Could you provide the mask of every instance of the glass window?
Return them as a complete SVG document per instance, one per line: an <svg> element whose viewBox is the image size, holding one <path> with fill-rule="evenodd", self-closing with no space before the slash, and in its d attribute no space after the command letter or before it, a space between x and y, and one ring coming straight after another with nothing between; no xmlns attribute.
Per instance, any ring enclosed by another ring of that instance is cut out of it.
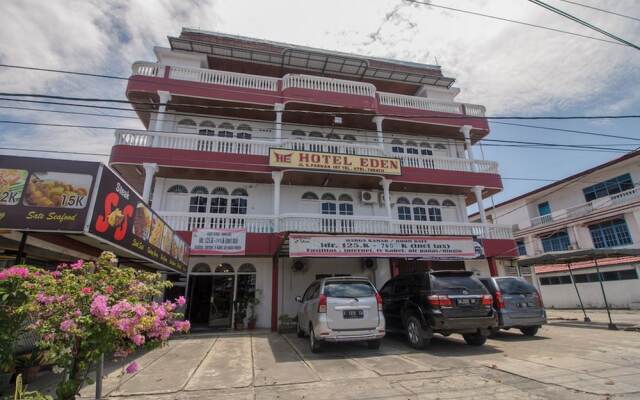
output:
<svg viewBox="0 0 640 400"><path fill-rule="evenodd" d="M306 136L306 133L304 131L300 130L293 130L291 133L292 136Z"/></svg>
<svg viewBox="0 0 640 400"><path fill-rule="evenodd" d="M251 139L253 134L249 133L253 130L252 129L249 125L243 124L242 124L237 127L237 131L236 137L240 139Z"/></svg>
<svg viewBox="0 0 640 400"><path fill-rule="evenodd" d="M170 193L179 193L184 194L188 193L188 192L185 186L181 185L174 185L170 187L167 192Z"/></svg>
<svg viewBox="0 0 640 400"><path fill-rule="evenodd" d="M311 192L307 192L303 194L302 197L303 200L317 200L319 199L317 195L315 193Z"/></svg>
<svg viewBox="0 0 640 400"><path fill-rule="evenodd" d="M234 189L231 194L233 196L248 196L248 192L245 189L241 188L236 188L238 189Z"/></svg>
<svg viewBox="0 0 640 400"><path fill-rule="evenodd" d="M590 225L589 228L594 245L597 248L602 248L622 246L632 244L632 240L625 220L622 217L614 220L604 222L596 224Z"/></svg>
<svg viewBox="0 0 640 400"><path fill-rule="evenodd" d="M196 195L190 197L189 212L202 213L206 212L208 198L204 195L208 195L208 190L201 186L197 186L192 189L191 193Z"/></svg>
<svg viewBox="0 0 640 400"><path fill-rule="evenodd" d="M371 297L375 296L375 291L370 283L362 281L331 281L329 282L325 282L324 289L324 294L328 297L348 298Z"/></svg>
<svg viewBox="0 0 640 400"><path fill-rule="evenodd" d="M396 139L395 139L391 141L392 147L392 152L397 153L404 153L404 148L401 141Z"/></svg>
<svg viewBox="0 0 640 400"><path fill-rule="evenodd" d="M256 269L254 265L250 264L246 263L248 264L243 264L239 267L238 272L243 273L255 273L256 271Z"/></svg>
<svg viewBox="0 0 640 400"><path fill-rule="evenodd" d="M218 132L218 136L221 137L233 138L233 130L234 129L233 125L227 122L220 124Z"/></svg>
<svg viewBox="0 0 640 400"><path fill-rule="evenodd" d="M555 233L547 237L542 237L541 240L543 247L544 252L560 251L564 251L568 249L570 242L568 234L566 230Z"/></svg>
<svg viewBox="0 0 640 400"><path fill-rule="evenodd" d="M431 149L431 145L430 144L426 142L422 142L421 144L420 142L420 153L423 155L429 155L429 156L433 155L433 153Z"/></svg>
<svg viewBox="0 0 640 400"><path fill-rule="evenodd" d="M538 205L538 211L540 216L542 216L547 215L551 213L550 203L547 201L539 204Z"/></svg>
<svg viewBox="0 0 640 400"><path fill-rule="evenodd" d="M336 208L336 203L328 202L323 202L321 208L322 214L327 215L335 215L337 207Z"/></svg>
<svg viewBox="0 0 640 400"><path fill-rule="evenodd" d="M438 206L440 205L438 201L439 200L434 199L430 199L427 201L427 205L432 206Z"/></svg>
<svg viewBox="0 0 640 400"><path fill-rule="evenodd" d="M500 278L496 279L498 286L500 290L503 294L531 294L536 293L536 289L530 284L522 279L516 278Z"/></svg>
<svg viewBox="0 0 640 400"><path fill-rule="evenodd" d="M336 201L336 199L334 195L330 193L326 193L322 195L322 200L331 201Z"/></svg>
<svg viewBox="0 0 640 400"><path fill-rule="evenodd" d="M200 135L211 136L215 136L215 125L210 121L205 121L200 124L198 131L199 136Z"/></svg>
<svg viewBox="0 0 640 400"><path fill-rule="evenodd" d="M449 199L445 199L442 203L442 206L447 207L454 207L456 206L454 202L453 201Z"/></svg>
<svg viewBox="0 0 640 400"><path fill-rule="evenodd" d="M232 198L231 200L230 213L233 214L247 214L247 199L245 198Z"/></svg>
<svg viewBox="0 0 640 400"><path fill-rule="evenodd" d="M621 280L638 279L637 269L629 269L627 270L618 271Z"/></svg>
<svg viewBox="0 0 640 400"><path fill-rule="evenodd" d="M419 207L413 207L413 210L414 220L421 221L427 221L427 215L425 207L421 207L417 206Z"/></svg>
<svg viewBox="0 0 640 400"><path fill-rule="evenodd" d="M211 200L210 209L210 213L223 214L227 212L228 199L224 197L213 197Z"/></svg>
<svg viewBox="0 0 640 400"><path fill-rule="evenodd" d="M401 220L411 220L411 208L408 206L398 206L397 209L398 215L398 219Z"/></svg>
<svg viewBox="0 0 640 400"><path fill-rule="evenodd" d="M454 274L456 275L444 275L438 274L437 276L432 274L431 277L431 286L433 290L455 289L459 288L477 290L484 292L486 292L486 289L480 281L471 276Z"/></svg>
<svg viewBox="0 0 640 400"><path fill-rule="evenodd" d="M442 217L440 208L433 207L429 207L428 209L429 219L431 221L442 221Z"/></svg>
<svg viewBox="0 0 640 400"><path fill-rule="evenodd" d="M618 193L631 189L634 187L630 174L625 174L585 188L583 189L583 193L587 202L591 201L595 199Z"/></svg>
<svg viewBox="0 0 640 400"><path fill-rule="evenodd" d="M516 240L517 249L518 253L519 256L523 256L527 255L525 243L523 239L518 239L520 240Z"/></svg>
<svg viewBox="0 0 640 400"><path fill-rule="evenodd" d="M342 215L353 215L353 204L349 203L340 203L339 206L339 214Z"/></svg>
<svg viewBox="0 0 640 400"><path fill-rule="evenodd" d="M406 144L406 153L409 154L419 154L419 150L416 143L412 141L407 141Z"/></svg>

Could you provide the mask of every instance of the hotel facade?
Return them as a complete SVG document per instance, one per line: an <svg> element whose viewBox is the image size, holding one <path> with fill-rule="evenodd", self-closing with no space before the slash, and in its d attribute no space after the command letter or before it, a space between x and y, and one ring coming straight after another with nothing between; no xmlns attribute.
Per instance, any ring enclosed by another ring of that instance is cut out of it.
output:
<svg viewBox="0 0 640 400"><path fill-rule="evenodd" d="M168 277L183 286L188 299L187 316L195 326L226 328L253 314L259 327L276 329L279 320L296 314L295 298L316 278L339 275L366 275L380 288L391 276L421 269L469 269L483 275L497 275L499 260L512 258L516 253L511 227L487 223L483 212L479 223L468 223L466 207L475 203L484 211L483 199L503 189L496 162L475 159L473 145L490 133L483 106L454 101L459 91L438 66L361 56L185 28L178 37L169 37L169 47L155 47L156 61L134 62L126 93L146 130L118 130L109 162L191 246L188 278ZM253 303L246 312L237 305Z"/></svg>

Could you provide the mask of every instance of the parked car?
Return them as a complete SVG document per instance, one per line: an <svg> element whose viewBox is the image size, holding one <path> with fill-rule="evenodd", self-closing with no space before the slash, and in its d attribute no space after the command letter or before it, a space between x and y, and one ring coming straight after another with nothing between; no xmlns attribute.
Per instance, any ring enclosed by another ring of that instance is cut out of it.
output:
<svg viewBox="0 0 640 400"><path fill-rule="evenodd" d="M296 301L301 303L297 315L297 333L300 338L308 335L312 352L319 352L323 342L333 342L366 341L369 348L376 349L380 347L381 341L385 334L385 321L382 309L382 300L374 285L365 277L330 277L313 282L307 289L302 297L297 296Z"/></svg>
<svg viewBox="0 0 640 400"><path fill-rule="evenodd" d="M447 336L453 333L461 334L468 345L484 345L487 337L497 325L496 316L492 306L492 296L471 271L434 271L414 274L400 275L388 281L380 291L383 301L385 318L388 331L401 331L405 333L411 346L419 349L428 346L435 332Z"/></svg>
<svg viewBox="0 0 640 400"><path fill-rule="evenodd" d="M480 280L493 296L494 300L494 306L498 315L498 327L494 330L517 328L525 335L530 336L534 336L540 327L547 322L546 314L540 294L535 287L524 279L519 277L493 277L489 278L480 278Z"/></svg>

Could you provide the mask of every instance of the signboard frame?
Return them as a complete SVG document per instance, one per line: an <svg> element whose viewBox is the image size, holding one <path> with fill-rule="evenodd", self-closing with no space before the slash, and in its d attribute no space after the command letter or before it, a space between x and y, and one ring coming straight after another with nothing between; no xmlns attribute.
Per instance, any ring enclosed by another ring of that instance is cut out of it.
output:
<svg viewBox="0 0 640 400"><path fill-rule="evenodd" d="M246 255L246 236L247 232L246 228L202 228L200 229L195 229L192 233L190 252L191 255L212 255L216 256L221 255ZM241 250L235 251L214 250L198 249L194 249L194 244L196 244L196 238L199 232L205 234L209 232L224 234L237 234L241 239Z"/></svg>
<svg viewBox="0 0 640 400"><path fill-rule="evenodd" d="M400 158L381 156L366 156L354 154L347 154L326 152L299 150L290 149L275 147L269 147L268 162L270 167L288 169L299 170L320 171L324 172L331 171L341 173L363 175L377 175L402 176L402 164ZM286 151L293 153L301 153L327 155L361 159L365 158L381 160L389 160L396 161L398 164L397 172L367 171L359 171L326 167L328 168L319 168L307 167L296 165L279 165L272 162L272 155L275 150Z"/></svg>

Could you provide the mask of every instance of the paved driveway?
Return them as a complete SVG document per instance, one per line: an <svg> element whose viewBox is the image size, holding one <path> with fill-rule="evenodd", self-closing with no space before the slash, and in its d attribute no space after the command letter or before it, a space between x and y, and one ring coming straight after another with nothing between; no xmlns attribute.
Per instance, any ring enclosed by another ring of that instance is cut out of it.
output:
<svg viewBox="0 0 640 400"><path fill-rule="evenodd" d="M503 333L480 348L469 346L457 337L435 339L430 349L423 351L411 350L400 336L386 337L380 350L374 351L361 344L340 344L327 346L322 354L310 354L307 341L292 335L265 334L205 336L192 335L187 339L171 341L170 345L137 357L141 368L135 375L123 375L117 366L104 381L105 393L112 397L129 397L140 399L434 399L464 398L511 399L604 399L611 395L640 399L640 335L636 332L613 332L605 330L569 327L545 326L536 338L526 338L517 333ZM82 394L90 398L94 387L87 387Z"/></svg>

